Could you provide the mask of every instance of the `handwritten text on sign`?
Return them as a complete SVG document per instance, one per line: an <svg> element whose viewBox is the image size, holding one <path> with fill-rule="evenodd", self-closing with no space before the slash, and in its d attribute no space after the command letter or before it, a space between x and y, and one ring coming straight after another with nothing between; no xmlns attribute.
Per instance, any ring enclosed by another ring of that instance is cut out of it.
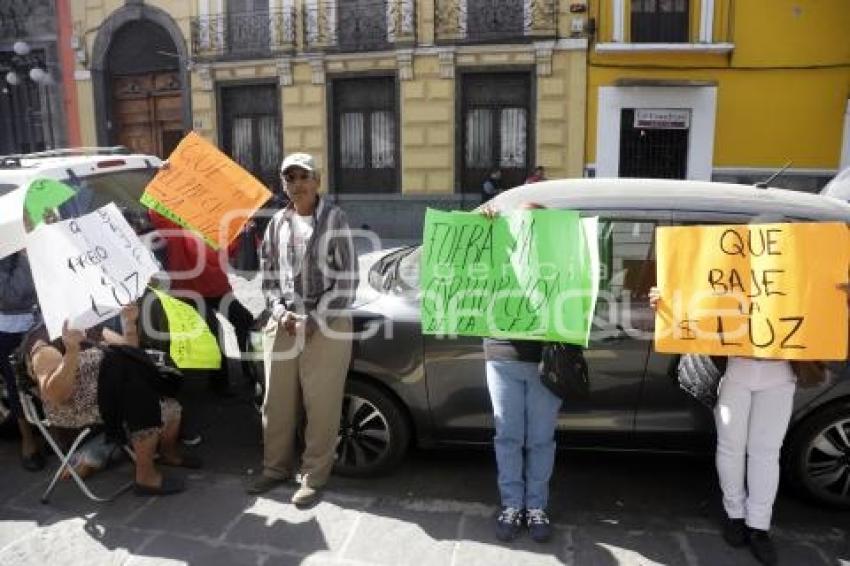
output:
<svg viewBox="0 0 850 566"><path fill-rule="evenodd" d="M221 353L216 338L211 332L204 319L193 307L160 291L154 290L161 303L167 319L171 358L177 367L181 369L217 369L221 367Z"/></svg>
<svg viewBox="0 0 850 566"><path fill-rule="evenodd" d="M178 145L169 157L169 167L158 172L146 188L141 203L159 212L183 226L196 231L215 249L228 244L236 238L249 217L271 197L271 193L257 180L209 142L191 131Z"/></svg>
<svg viewBox="0 0 850 566"><path fill-rule="evenodd" d="M89 328L117 314L121 308L136 301L143 292L151 276L160 270L149 252L112 202L88 215L52 224L41 224L27 236L27 251L40 305L51 339L61 335L62 324L67 318L75 328Z"/></svg>
<svg viewBox="0 0 850 566"><path fill-rule="evenodd" d="M589 240L585 233L585 227L576 212L555 210L521 211L491 220L477 213L427 211L420 270L422 298L422 326L424 334L483 336L560 341L586 345L597 292L596 278L592 276L593 266L599 262L595 236L596 219L588 219L586 223L593 235Z"/></svg>
<svg viewBox="0 0 850 566"><path fill-rule="evenodd" d="M659 352L694 353L805 360L843 360L847 354L847 295L835 287L846 280L850 254L848 228L842 223L779 223L767 224L658 228L658 284L662 297L656 319L655 346Z"/></svg>

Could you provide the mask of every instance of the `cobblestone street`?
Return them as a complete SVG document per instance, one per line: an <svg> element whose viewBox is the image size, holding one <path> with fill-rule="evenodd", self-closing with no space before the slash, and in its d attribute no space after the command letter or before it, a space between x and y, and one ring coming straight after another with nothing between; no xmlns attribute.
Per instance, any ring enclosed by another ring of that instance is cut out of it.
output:
<svg viewBox="0 0 850 566"><path fill-rule="evenodd" d="M246 396L220 401L207 392L203 381L188 384L186 408L198 417L205 442L196 450L207 463L203 472L188 475L189 490L174 497L142 499L126 493L110 504L92 504L69 482L59 486L47 506L38 502L49 472L33 474L20 469L13 442L0 443L0 465L4 471L0 489L0 565L207 564L287 565L291 564L386 565L612 565L756 565L746 549L733 551L722 542L716 521L721 513L712 462L706 458L566 452L559 455L552 487L552 512L557 534L551 544L539 545L524 536L510 546L497 542L493 534L492 519L496 511L495 468L490 450L413 451L394 475L362 480L334 477L324 500L311 510L298 510L288 502L294 488L286 485L261 498L245 495L243 487L256 472L260 457L259 422ZM776 505L775 535L783 564L797 566L850 565L850 514L814 507L783 491ZM92 483L103 492L128 480L131 468L125 463L101 473Z"/></svg>

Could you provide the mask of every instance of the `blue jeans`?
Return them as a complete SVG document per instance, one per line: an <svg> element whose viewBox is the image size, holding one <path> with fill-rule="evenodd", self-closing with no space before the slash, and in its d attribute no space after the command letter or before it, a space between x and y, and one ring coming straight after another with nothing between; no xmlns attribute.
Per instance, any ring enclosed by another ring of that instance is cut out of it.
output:
<svg viewBox="0 0 850 566"><path fill-rule="evenodd" d="M539 376L538 363L507 361L486 361L487 384L493 406L496 432L494 441L501 503L505 507L546 509L548 502L548 485L554 465L555 447L554 433L561 400L542 385Z"/></svg>

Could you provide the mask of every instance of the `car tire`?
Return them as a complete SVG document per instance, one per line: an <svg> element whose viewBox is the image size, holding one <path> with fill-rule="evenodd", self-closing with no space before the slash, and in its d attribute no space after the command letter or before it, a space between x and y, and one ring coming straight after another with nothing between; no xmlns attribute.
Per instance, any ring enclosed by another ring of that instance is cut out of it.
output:
<svg viewBox="0 0 850 566"><path fill-rule="evenodd" d="M793 486L805 495L821 503L840 508L850 508L850 402L845 401L819 409L794 429L788 444L785 462L785 470L787 478Z"/></svg>
<svg viewBox="0 0 850 566"><path fill-rule="evenodd" d="M363 477L379 475L390 471L398 464L405 454L410 441L410 425L399 404L393 397L378 386L362 380L349 378L346 385L340 422L339 440L337 445L334 471L340 475L352 477Z"/></svg>

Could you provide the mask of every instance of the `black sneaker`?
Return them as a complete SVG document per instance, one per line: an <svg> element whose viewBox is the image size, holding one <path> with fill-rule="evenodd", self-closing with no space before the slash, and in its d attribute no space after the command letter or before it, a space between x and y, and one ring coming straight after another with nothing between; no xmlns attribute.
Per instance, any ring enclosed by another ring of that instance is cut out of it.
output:
<svg viewBox="0 0 850 566"><path fill-rule="evenodd" d="M503 508L496 521L496 537L503 542L509 542L515 539L522 527L523 521L523 511L517 508L510 507Z"/></svg>
<svg viewBox="0 0 850 566"><path fill-rule="evenodd" d="M723 532L723 538L728 545L735 548L741 548L747 544L748 530L746 525L744 519L731 519L727 518L724 525Z"/></svg>
<svg viewBox="0 0 850 566"><path fill-rule="evenodd" d="M758 561L760 563L767 566L772 566L778 564L778 556L774 545L767 531L751 528L749 531L749 542L752 553Z"/></svg>
<svg viewBox="0 0 850 566"><path fill-rule="evenodd" d="M527 510L526 515L527 526L531 537L535 542L542 543L548 542L551 538L552 534L552 528L548 517L546 513L543 509L537 508Z"/></svg>

